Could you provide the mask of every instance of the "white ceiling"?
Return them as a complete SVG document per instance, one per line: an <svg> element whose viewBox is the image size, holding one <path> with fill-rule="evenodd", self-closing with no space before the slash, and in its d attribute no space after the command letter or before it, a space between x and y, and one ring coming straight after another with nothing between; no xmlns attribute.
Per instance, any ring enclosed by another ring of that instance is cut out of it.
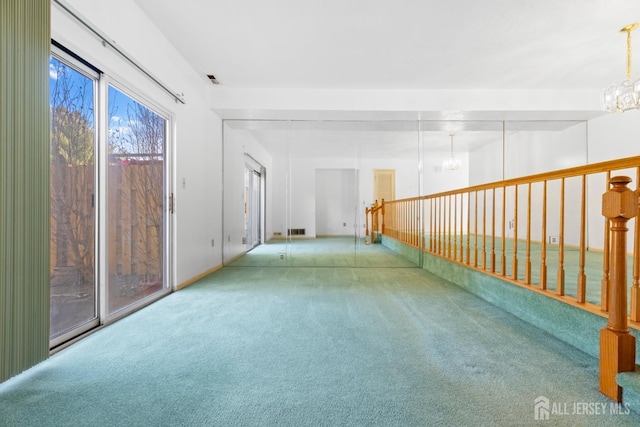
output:
<svg viewBox="0 0 640 427"><path fill-rule="evenodd" d="M626 36L617 30L630 23L640 21L640 0L232 0L184 0L178 1L134 0L204 79L207 74L214 74L224 90L249 90L318 91L430 91L464 91L559 91L601 91L605 86L624 80L626 67ZM373 121L405 120L409 117L426 117L419 112L367 111L365 117L355 110L333 111L296 110L275 112L257 108L253 111L220 113L222 117L278 118L301 121L294 125L300 140L307 138L315 144L331 139L337 147L353 139L352 123L341 129L325 121L320 130L310 118L341 120L366 117ZM597 111L564 111L535 113L535 106L525 111L494 111L479 113L456 111L453 118L524 120L546 118L535 122L541 130L550 127L548 118L587 119L601 113ZM416 140L414 121L395 125L395 129L360 129L358 135L369 142L396 140L397 148ZM235 122L231 128L248 128L263 144L282 139L284 130L275 121ZM433 138L447 147L449 130L437 123ZM430 111L426 118L452 118L451 111ZM461 150L466 147L462 131L460 137ZM640 70L640 59L633 64Z"/></svg>
<svg viewBox="0 0 640 427"><path fill-rule="evenodd" d="M187 0L175 1L135 0L143 10L201 75L214 74L223 86L253 88L388 89L598 89L625 77L625 37L617 31L627 23L640 21L640 2L636 0L348 0Z"/></svg>

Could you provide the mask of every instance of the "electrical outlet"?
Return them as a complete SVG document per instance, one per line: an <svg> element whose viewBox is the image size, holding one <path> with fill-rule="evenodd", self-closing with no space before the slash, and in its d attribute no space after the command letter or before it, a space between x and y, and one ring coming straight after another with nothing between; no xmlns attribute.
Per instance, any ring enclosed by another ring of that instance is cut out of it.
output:
<svg viewBox="0 0 640 427"><path fill-rule="evenodd" d="M558 244L559 239L558 236L549 236L549 243L552 244Z"/></svg>
<svg viewBox="0 0 640 427"><path fill-rule="evenodd" d="M213 239L211 239L211 246L214 247L215 247L215 240Z"/></svg>

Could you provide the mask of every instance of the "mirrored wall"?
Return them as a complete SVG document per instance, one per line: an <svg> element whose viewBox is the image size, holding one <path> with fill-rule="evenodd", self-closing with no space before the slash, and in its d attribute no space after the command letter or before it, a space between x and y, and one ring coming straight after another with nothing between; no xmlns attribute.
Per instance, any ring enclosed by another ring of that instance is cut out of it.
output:
<svg viewBox="0 0 640 427"><path fill-rule="evenodd" d="M376 256L376 244L364 211L383 199L403 199L586 164L588 160L586 121L485 121L458 120L328 121L224 120L224 230L223 262L227 265L322 267L376 267L382 262ZM415 267L414 263L398 260L398 266Z"/></svg>

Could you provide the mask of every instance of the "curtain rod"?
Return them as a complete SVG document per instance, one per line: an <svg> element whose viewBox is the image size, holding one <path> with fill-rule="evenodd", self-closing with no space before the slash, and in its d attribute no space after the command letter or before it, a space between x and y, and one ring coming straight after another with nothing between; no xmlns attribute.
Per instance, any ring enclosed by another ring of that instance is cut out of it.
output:
<svg viewBox="0 0 640 427"><path fill-rule="evenodd" d="M58 6L81 24L101 40L103 45L110 47L123 58L146 76L157 85L170 95L176 101L186 104L184 97L184 94L180 94L171 90L143 66L132 58L121 48L116 45L115 41L110 40L108 37L92 25L88 20L83 17L63 0L53 0Z"/></svg>

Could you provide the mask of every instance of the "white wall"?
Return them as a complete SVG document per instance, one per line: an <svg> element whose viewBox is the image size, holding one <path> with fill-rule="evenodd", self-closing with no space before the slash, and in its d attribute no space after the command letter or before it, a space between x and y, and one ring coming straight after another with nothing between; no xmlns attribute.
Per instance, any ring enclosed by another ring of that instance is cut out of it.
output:
<svg viewBox="0 0 640 427"><path fill-rule="evenodd" d="M317 233L316 228L316 170L331 169L357 169L359 177L358 214L356 226L360 236L364 234L365 221L364 210L373 203L373 169L396 169L396 199L415 197L419 192L418 179L418 169L417 160L384 159L324 158L292 158L280 156L274 160L273 219L274 231L279 231L285 237L288 228L306 228L306 237L315 237Z"/></svg>
<svg viewBox="0 0 640 427"><path fill-rule="evenodd" d="M106 73L152 106L169 114L173 125L173 176L172 185L176 203L175 214L171 219L175 227L173 287L221 264L222 216L220 204L222 187L221 134L221 119L209 109L209 83L186 64L184 59L132 1L114 0L108 2L93 0L68 0L69 4L110 39L115 40L117 44L175 92L184 93L186 104L180 104L109 48L103 47L100 41L54 4L52 8L52 38ZM210 245L213 238L215 246Z"/></svg>
<svg viewBox="0 0 640 427"><path fill-rule="evenodd" d="M588 144L588 155L589 163L593 163L640 155L640 111L629 111L624 113L608 114L589 121L588 126L589 137ZM603 228L604 218L601 212L601 203L602 195L606 190L606 181L603 174L589 179L589 218L590 218L588 239L590 247L602 248L604 237ZM634 180L628 187L632 189L637 188L636 175L636 170L623 170L619 171L612 171L612 176L619 175L625 175L630 177ZM636 220L629 221L628 246L628 251L631 252L631 244Z"/></svg>
<svg viewBox="0 0 640 427"><path fill-rule="evenodd" d="M358 186L357 171L353 169L316 169L315 186L316 235L322 236L354 235L354 225L356 221L357 194L359 190Z"/></svg>
<svg viewBox="0 0 640 427"><path fill-rule="evenodd" d="M443 169L442 164L444 159L449 158L451 152L441 152L431 151L424 154L423 167L423 194L428 195L466 187L469 185L470 166L470 158L469 153L456 153L456 158L460 160L461 164L459 168L454 170ZM404 197L415 197L418 193L414 195Z"/></svg>

